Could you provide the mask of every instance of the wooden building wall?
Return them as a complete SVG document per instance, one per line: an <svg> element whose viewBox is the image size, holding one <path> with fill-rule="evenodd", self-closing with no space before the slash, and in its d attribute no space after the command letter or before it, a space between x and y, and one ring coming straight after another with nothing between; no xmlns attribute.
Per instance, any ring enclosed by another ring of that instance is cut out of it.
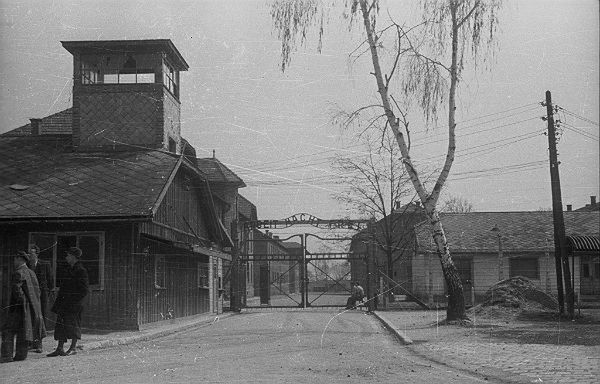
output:
<svg viewBox="0 0 600 384"><path fill-rule="evenodd" d="M27 232L18 229L13 226L2 226L0 229L0 312L0 327L3 326L10 299L11 275L14 269L13 262L13 257L18 250L26 250L27 244Z"/></svg>
<svg viewBox="0 0 600 384"><path fill-rule="evenodd" d="M93 224L89 223L51 224L39 224L5 225L0 230L0 293L3 309L8 303L10 288L10 275L13 267L12 262L16 250L27 250L28 246L30 233L62 234L67 233L102 233L104 237L103 285L92 287L86 299L82 322L84 327L91 328L131 329L137 328L137 323L134 298L136 294L128 283L132 278L131 257L133 224ZM48 249L41 254L43 259L56 250ZM56 258L58 263L63 262L65 256L57 253ZM53 329L54 315L50 314L49 328Z"/></svg>
<svg viewBox="0 0 600 384"><path fill-rule="evenodd" d="M440 263L436 253L429 252L416 254L413 259L412 266L413 279L412 284L413 293L424 301L434 305L436 302L445 303L445 285ZM482 301L486 291L494 284L499 281L498 258L498 253L462 253L456 252L451 256L456 260L464 259L471 261L472 285L474 304L478 304ZM510 278L509 263L510 258L536 257L538 260L539 278L529 280L541 290L554 296L556 292L556 277L553 252L541 251L537 252L503 252L503 279ZM579 293L580 281L580 260L575 258L575 292Z"/></svg>
<svg viewBox="0 0 600 384"><path fill-rule="evenodd" d="M174 232L178 232L208 240L209 235L207 226L208 220L208 210L203 202L202 193L202 188L198 185L194 183L192 175L186 173L185 169L180 169L167 191L160 205L157 210L153 220L156 224ZM165 233L162 237L166 239L176 241L176 239L172 239Z"/></svg>
<svg viewBox="0 0 600 384"><path fill-rule="evenodd" d="M137 308L139 325L164 320L211 312L210 289L199 286L199 272L198 263L205 263L210 269L209 257L178 248L156 239L152 239L142 235L139 244L142 251L135 259L136 290L139 294L136 304ZM158 280L162 283L157 285L156 264L158 258L164 258L164 276Z"/></svg>
<svg viewBox="0 0 600 384"><path fill-rule="evenodd" d="M197 254L154 239L138 235L138 224L131 223L121 224L81 224L12 225L0 227L0 300L3 308L7 307L10 296L10 278L13 268L13 256L19 250L27 250L30 232L67 233L100 232L104 234L104 279L102 288L97 287L92 289L87 297L82 322L84 328L109 329L138 329L141 325L165 319L170 307L175 318L211 312L209 287L202 288L198 287L198 263L206 263L208 268L214 268L209 263L209 257ZM155 288L155 258L158 254L165 256L165 287ZM51 314L49 323L52 330L55 316ZM59 259L64 256L57 255Z"/></svg>
<svg viewBox="0 0 600 384"><path fill-rule="evenodd" d="M3 308L7 307L10 293L10 277L13 266L13 257L18 250L27 250L30 232L54 234L77 233L96 233L103 243L102 284L93 288L88 296L83 315L83 326L89 328L138 329L140 325L162 320L168 317L169 309L175 318L211 312L211 290L209 286L215 287L214 281L204 287L199 287L199 263L203 263L210 268L215 279L223 274L214 274L213 264L218 265L217 261L211 264L208 256L192 252L191 245L210 240L207 223L211 223L208 208L203 202L201 188L194 183L194 178L182 169L175 177L164 197L152 222L115 222L95 223L87 222L67 223L7 224L0 226L0 300ZM164 257L164 286L156 288L155 258L159 256ZM64 261L64 255L58 253L56 244L47 243L44 255L57 254L57 263Z"/></svg>

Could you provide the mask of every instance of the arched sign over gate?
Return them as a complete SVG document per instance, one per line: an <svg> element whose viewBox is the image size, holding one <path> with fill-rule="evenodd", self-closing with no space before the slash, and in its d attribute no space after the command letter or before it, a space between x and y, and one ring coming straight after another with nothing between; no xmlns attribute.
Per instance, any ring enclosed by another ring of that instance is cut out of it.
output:
<svg viewBox="0 0 600 384"><path fill-rule="evenodd" d="M232 310L255 307L272 308L343 307L350 290L348 277L350 270L342 276L335 276L327 270L327 263L323 264L322 260L362 260L367 263L367 281L369 278L369 259L367 253L337 252L326 252L312 253L307 251L307 240L312 237L322 241L352 240L352 237L342 237L328 238L309 233L300 233L285 238L269 235L267 230L282 229L300 225L333 230L339 229L359 231L368 229L372 220L350 219L321 219L306 213L299 213L284 219L245 221L238 224L240 239L233 239L237 246L233 251L230 297ZM247 297L248 280L250 284L250 291L258 290L259 296ZM323 280L311 281L308 267L312 267L313 277L318 274ZM370 283L365 280L367 294L370 298ZM271 299L271 292L275 292L275 300ZM262 229L266 230L267 234L258 231ZM342 296L342 301L334 299Z"/></svg>

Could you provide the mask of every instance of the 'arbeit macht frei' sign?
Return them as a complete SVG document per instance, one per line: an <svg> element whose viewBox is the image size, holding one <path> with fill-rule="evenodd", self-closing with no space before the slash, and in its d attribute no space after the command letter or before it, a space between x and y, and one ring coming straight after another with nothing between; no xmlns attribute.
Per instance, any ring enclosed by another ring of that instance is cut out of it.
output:
<svg viewBox="0 0 600 384"><path fill-rule="evenodd" d="M286 228L295 225L309 225L322 228L339 229L354 229L359 230L365 228L370 220L342 219L325 220L306 213L299 213L284 219L278 220L261 220L244 222L244 224L247 228L268 229L277 229Z"/></svg>

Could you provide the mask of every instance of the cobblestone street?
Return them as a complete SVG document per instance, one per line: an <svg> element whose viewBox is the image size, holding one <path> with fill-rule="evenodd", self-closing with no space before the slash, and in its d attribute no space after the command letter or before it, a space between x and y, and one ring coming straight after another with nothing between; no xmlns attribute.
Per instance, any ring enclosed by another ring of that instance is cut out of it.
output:
<svg viewBox="0 0 600 384"><path fill-rule="evenodd" d="M457 326L437 326L433 324L445 315L435 311L405 311L403 312L386 312L382 315L385 320L393 324L413 343L410 348L420 354L453 367L466 369L475 372L485 372L495 377L509 381L555 383L596 383L600 374L600 345L589 345L594 335L589 335L586 340L578 341L587 345L568 345L574 342L572 337L567 338L568 333L577 330L576 325L557 323L551 333L552 340L547 340L543 343L529 343L518 336L526 328L533 325L529 323L517 323L500 326L481 321L472 328L465 328ZM596 335L600 330L600 322L582 325L579 330L582 335L591 332ZM539 329L548 324L532 324ZM517 333L516 337L510 337L511 333Z"/></svg>

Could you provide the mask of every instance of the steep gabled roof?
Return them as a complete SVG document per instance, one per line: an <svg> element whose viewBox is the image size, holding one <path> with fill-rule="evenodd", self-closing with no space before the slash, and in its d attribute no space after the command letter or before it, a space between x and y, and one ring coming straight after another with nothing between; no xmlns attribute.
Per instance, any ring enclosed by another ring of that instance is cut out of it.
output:
<svg viewBox="0 0 600 384"><path fill-rule="evenodd" d="M71 136L45 136L0 136L0 220L61 219L151 217L153 207L178 161L178 156L155 150L145 150L129 152L89 152L83 153L71 152Z"/></svg>
<svg viewBox="0 0 600 384"><path fill-rule="evenodd" d="M498 252L498 233L502 236L503 249L507 251L532 250L550 250L554 249L553 230L553 219L552 212L546 211L536 211L532 212L481 212L459 213L446 213L441 215L441 219L449 244L451 252ZM593 236L598 236L600 229L600 214L596 212L564 212L566 235ZM417 243L421 251L434 251L435 247L428 222L422 222L415 227L417 234ZM491 231L495 227L501 231Z"/></svg>
<svg viewBox="0 0 600 384"><path fill-rule="evenodd" d="M72 107L45 117L41 119L41 131L42 135L72 135ZM27 136L32 134L31 122L22 126L2 134L1 136Z"/></svg>
<svg viewBox="0 0 600 384"><path fill-rule="evenodd" d="M211 184L216 183L231 184L240 187L245 187L245 182L232 171L223 164L217 158L198 158L197 161L198 168L202 170L205 173L208 180Z"/></svg>
<svg viewBox="0 0 600 384"><path fill-rule="evenodd" d="M257 220L257 210L256 206L242 195L238 194L238 212L241 217L239 219L246 220Z"/></svg>

